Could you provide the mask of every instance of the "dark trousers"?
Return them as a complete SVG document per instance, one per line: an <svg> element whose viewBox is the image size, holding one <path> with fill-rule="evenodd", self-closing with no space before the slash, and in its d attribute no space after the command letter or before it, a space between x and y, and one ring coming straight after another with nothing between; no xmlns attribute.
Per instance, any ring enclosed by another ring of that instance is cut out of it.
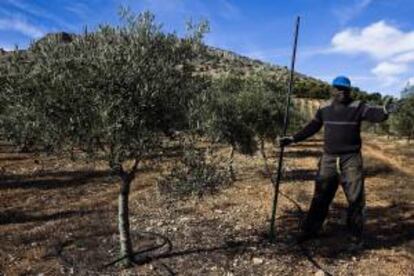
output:
<svg viewBox="0 0 414 276"><path fill-rule="evenodd" d="M363 172L363 166L361 153L357 153L334 155L324 153L319 162L319 169L316 180L314 195L309 212L303 224L303 231L307 234L316 234L320 229L328 213L330 203L332 202L340 182L346 196L349 206L347 216L347 225L351 233L355 236L359 237L362 235L364 220L363 214L365 206L364 181Z"/></svg>

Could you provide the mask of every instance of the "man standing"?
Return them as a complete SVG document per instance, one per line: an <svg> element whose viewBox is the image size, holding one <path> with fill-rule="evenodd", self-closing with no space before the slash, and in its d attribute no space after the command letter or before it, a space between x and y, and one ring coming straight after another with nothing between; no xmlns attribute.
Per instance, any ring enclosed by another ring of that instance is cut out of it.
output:
<svg viewBox="0 0 414 276"><path fill-rule="evenodd" d="M351 97L351 82L347 77L339 76L333 80L332 98L328 103L318 109L314 118L300 131L296 135L280 138L280 145L284 146L305 140L319 131L324 125L324 147L323 154L319 162L319 169L316 179L315 190L310 209L302 227L302 233L298 241L303 242L316 236L322 225L327 215L329 206L333 199L340 182L348 202L347 225L355 243L362 246L362 235L364 220L365 201L363 167L361 152L361 122L366 121L379 123L387 119L392 107L391 102L387 101L384 107L378 107L370 106L360 101L354 101Z"/></svg>

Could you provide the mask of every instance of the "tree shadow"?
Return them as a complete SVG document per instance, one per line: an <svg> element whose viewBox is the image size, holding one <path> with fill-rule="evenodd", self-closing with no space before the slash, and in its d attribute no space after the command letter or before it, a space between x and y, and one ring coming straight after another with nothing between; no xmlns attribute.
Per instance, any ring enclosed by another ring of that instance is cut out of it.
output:
<svg viewBox="0 0 414 276"><path fill-rule="evenodd" d="M284 174L284 179L288 181L308 181L315 180L317 173L317 169L292 169L294 170L286 171ZM363 171L365 177L373 177L383 175L385 176L390 174L391 173L395 173L395 171L391 166L384 164L379 164L381 165L370 166L366 166Z"/></svg>
<svg viewBox="0 0 414 276"><path fill-rule="evenodd" d="M368 207L366 211L367 219L364 229L364 247L358 250L353 250L347 249L351 238L346 226L338 222L332 222L332 217L340 217L337 211L344 211L346 207L339 204L333 204L330 216L330 222L326 228L322 233L321 239L313 247L317 255L333 259L342 258L350 258L354 256L362 255L366 250L389 249L394 247L405 246L409 249L413 250L412 245L414 238L414 216L411 214L414 208L414 204L410 203L401 203L394 206L382 207L384 206L374 207Z"/></svg>
<svg viewBox="0 0 414 276"><path fill-rule="evenodd" d="M16 145L15 147L14 145L0 142L0 153L15 153L16 149Z"/></svg>
<svg viewBox="0 0 414 276"><path fill-rule="evenodd" d="M307 143L300 143L294 144L288 147L295 148L321 148L323 147L323 143L315 142L309 142L311 143L305 142Z"/></svg>
<svg viewBox="0 0 414 276"><path fill-rule="evenodd" d="M366 227L367 239L367 249L388 248L400 245L413 240L414 238L414 217L413 213L414 207L414 203L400 203L393 206L385 207L369 207L367 211L367 217L372 219L368 221Z"/></svg>
<svg viewBox="0 0 414 276"><path fill-rule="evenodd" d="M219 251L223 251L229 254L233 254L238 252L242 249L248 246L252 246L261 244L259 242L251 241L228 241L223 245L219 246L205 247L194 248L185 250L180 250L170 251L156 255L152 256L147 256L143 258L142 256L138 256L135 261L137 265L141 265L157 260L177 257L195 254L210 253ZM142 254L140 251L135 254Z"/></svg>
<svg viewBox="0 0 414 276"><path fill-rule="evenodd" d="M391 173L395 173L395 169L390 166L386 164L376 164L374 165L367 165L364 169L364 173L365 177L372 177L380 175L387 175Z"/></svg>
<svg viewBox="0 0 414 276"><path fill-rule="evenodd" d="M114 180L115 176L110 170L96 171L90 170L92 171L69 171L47 172L43 172L36 175L25 174L19 175L0 175L0 190L9 189L40 189L44 190L51 189L58 189L84 185L90 183L91 181L110 182Z"/></svg>
<svg viewBox="0 0 414 276"><path fill-rule="evenodd" d="M29 158L28 156L16 155L17 156L12 156L0 157L0 161L19 161L28 160Z"/></svg>
<svg viewBox="0 0 414 276"><path fill-rule="evenodd" d="M315 179L316 175L316 170L308 169L293 169L295 170L287 171L284 174L284 175L283 179L287 181L310 181Z"/></svg>
<svg viewBox="0 0 414 276"><path fill-rule="evenodd" d="M324 139L323 138L319 138L313 137L314 138L310 138L305 141L306 142L316 142L320 143L324 142Z"/></svg>
<svg viewBox="0 0 414 276"><path fill-rule="evenodd" d="M301 150L297 151L289 151L284 153L284 156L288 158L300 158L315 157L319 157L323 154L322 153L321 151L311 150Z"/></svg>
<svg viewBox="0 0 414 276"><path fill-rule="evenodd" d="M43 222L57 220L77 216L77 217L87 215L93 213L101 212L103 211L89 210L72 210L54 213L52 214L32 214L24 212L11 210L11 211L7 210L7 211L0 212L0 225L11 224L16 224L32 222Z"/></svg>

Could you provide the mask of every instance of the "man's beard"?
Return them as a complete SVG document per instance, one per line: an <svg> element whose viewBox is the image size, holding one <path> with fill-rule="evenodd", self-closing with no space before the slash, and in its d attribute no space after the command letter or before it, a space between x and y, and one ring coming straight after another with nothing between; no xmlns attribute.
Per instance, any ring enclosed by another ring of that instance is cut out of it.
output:
<svg viewBox="0 0 414 276"><path fill-rule="evenodd" d="M350 102L351 100L350 92L348 91L337 91L337 92L333 94L333 100L338 103L345 103L345 104Z"/></svg>

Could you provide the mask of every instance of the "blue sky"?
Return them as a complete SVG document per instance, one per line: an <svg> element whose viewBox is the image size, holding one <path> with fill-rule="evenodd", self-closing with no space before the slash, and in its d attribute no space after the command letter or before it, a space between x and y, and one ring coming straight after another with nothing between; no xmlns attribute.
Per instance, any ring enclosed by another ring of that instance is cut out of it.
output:
<svg viewBox="0 0 414 276"><path fill-rule="evenodd" d="M210 23L211 29L205 40L207 44L231 50L241 54L283 66L289 65L292 40L293 23L296 15L303 17L299 41L297 70L301 72L330 82L337 75L349 75L354 85L370 92L379 92L398 96L400 91L409 81L414 84L414 0L291 0L287 1L275 0L238 1L234 0L81 0L77 1L65 0L0 0L0 47L11 50L16 44L25 49L30 42L49 32L65 31L78 33L86 26L91 29L102 23L119 24L117 12L120 5L130 6L134 11L150 10L155 14L158 22L162 23L166 31L175 31L182 33L187 20L207 19Z"/></svg>

